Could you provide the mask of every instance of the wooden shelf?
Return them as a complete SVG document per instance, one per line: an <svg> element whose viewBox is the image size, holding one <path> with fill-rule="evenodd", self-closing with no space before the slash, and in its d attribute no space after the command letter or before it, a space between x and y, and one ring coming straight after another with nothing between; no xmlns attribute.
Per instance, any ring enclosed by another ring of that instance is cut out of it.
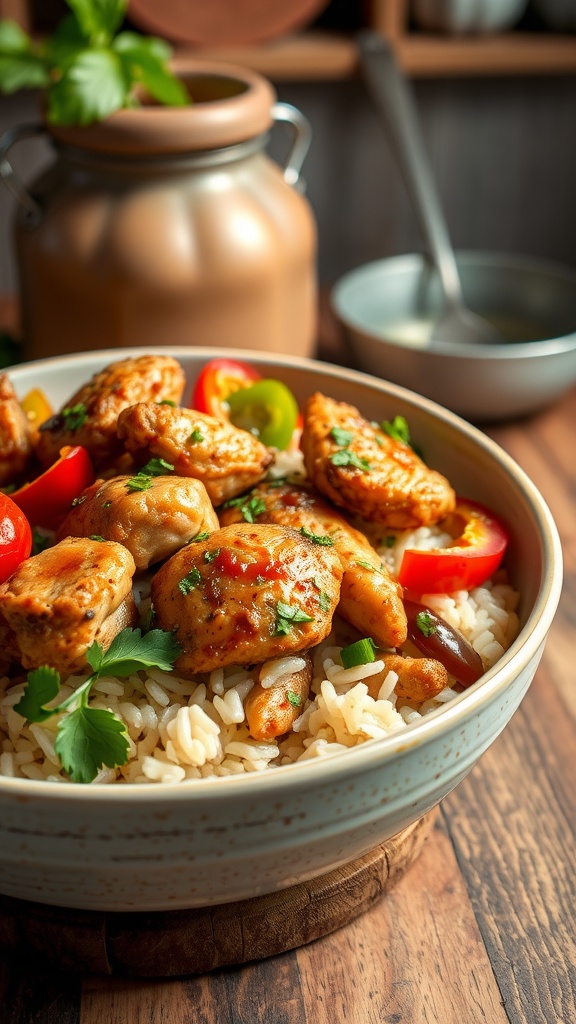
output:
<svg viewBox="0 0 576 1024"><path fill-rule="evenodd" d="M576 37L558 35L511 32L499 36L458 38L413 32L404 34L392 41L402 68L413 77L575 74L576 70ZM324 80L349 78L356 73L358 65L357 51L353 38L312 30L300 35L288 36L276 41L252 47L203 49L188 47L176 47L176 63L185 64L188 58L204 57L250 67L271 78L285 80Z"/></svg>
<svg viewBox="0 0 576 1024"><path fill-rule="evenodd" d="M576 74L576 35L511 31L497 35L453 36L409 30L409 0L368 0L366 22L390 40L405 71L415 77ZM183 65L191 58L206 58L250 67L275 80L336 80L349 78L357 72L358 58L353 36L319 29L311 29L262 44L240 47L205 48L176 46L174 63ZM31 0L0 0L0 17L13 17L27 29L31 29Z"/></svg>

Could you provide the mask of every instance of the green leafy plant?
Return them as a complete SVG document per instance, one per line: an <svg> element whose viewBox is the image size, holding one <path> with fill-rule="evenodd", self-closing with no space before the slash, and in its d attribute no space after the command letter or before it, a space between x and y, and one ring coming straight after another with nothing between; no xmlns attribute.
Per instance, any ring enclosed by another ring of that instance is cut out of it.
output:
<svg viewBox="0 0 576 1024"><path fill-rule="evenodd" d="M23 695L14 709L29 722L42 723L55 715L61 716L54 746L65 770L74 782L89 783L95 778L102 766L117 767L128 761L129 741L125 725L112 711L89 706L88 699L92 685L103 674L119 677L126 677L142 669L155 666L164 671L171 671L173 663L180 653L180 648L173 634L159 629L153 630L143 635L140 629L125 628L116 636L106 651L94 640L85 655L92 671L84 683L67 698L56 705L51 704L60 692L60 673L50 666L43 666L29 672Z"/></svg>
<svg viewBox="0 0 576 1024"><path fill-rule="evenodd" d="M104 120L119 109L138 106L142 91L164 105L183 106L190 102L190 97L182 84L168 68L172 48L163 40L128 31L120 31L129 0L65 0L71 10L48 39L36 42L12 20L0 20L0 92L10 93L27 88L45 90L47 102L47 118L50 123L65 125L84 125Z"/></svg>

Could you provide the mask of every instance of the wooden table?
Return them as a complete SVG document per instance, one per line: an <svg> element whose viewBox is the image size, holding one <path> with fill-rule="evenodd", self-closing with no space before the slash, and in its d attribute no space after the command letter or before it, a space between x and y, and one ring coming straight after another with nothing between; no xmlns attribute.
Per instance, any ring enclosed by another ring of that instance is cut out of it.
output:
<svg viewBox="0 0 576 1024"><path fill-rule="evenodd" d="M0 963L0 1019L6 1024L312 1024L572 1024L576 1019L576 879L574 834L576 825L576 617L574 610L576 599L576 391L534 418L486 430L525 468L547 500L559 526L565 553L565 585L562 600L535 680L513 720L463 783L444 802L421 856L397 885L368 911L335 933L301 948L248 966L182 979L135 981L63 974L27 959L25 951ZM321 354L338 361L341 353L331 326L323 321Z"/></svg>

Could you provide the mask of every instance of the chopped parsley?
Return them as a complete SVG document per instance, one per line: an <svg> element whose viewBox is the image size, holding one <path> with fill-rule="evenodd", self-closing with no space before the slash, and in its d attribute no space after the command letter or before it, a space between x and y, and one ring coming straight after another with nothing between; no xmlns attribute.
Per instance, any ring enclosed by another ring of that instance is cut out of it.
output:
<svg viewBox="0 0 576 1024"><path fill-rule="evenodd" d="M38 554L44 550L50 545L50 541L49 537L41 533L35 528L32 531L32 545L31 556Z"/></svg>
<svg viewBox="0 0 576 1024"><path fill-rule="evenodd" d="M379 566L374 566L370 563L366 561L362 560L356 560L356 564L372 572L376 572L387 576L387 572L385 568L382 564Z"/></svg>
<svg viewBox="0 0 576 1024"><path fill-rule="evenodd" d="M334 465L344 467L349 466L367 472L371 470L370 463L366 459L359 456L345 447L332 454L329 459Z"/></svg>
<svg viewBox="0 0 576 1024"><path fill-rule="evenodd" d="M153 486L153 477L140 471L136 476L127 481L126 488L129 491L145 491L149 489Z"/></svg>
<svg viewBox="0 0 576 1024"><path fill-rule="evenodd" d="M406 419L400 415L396 415L392 421L385 420L380 423L381 430L392 438L410 446L410 433L408 424Z"/></svg>
<svg viewBox="0 0 576 1024"><path fill-rule="evenodd" d="M23 695L14 709L29 722L41 723L56 715L64 715L59 723L54 747L64 769L74 782L91 783L103 766L111 768L125 764L128 759L130 744L125 724L111 710L89 707L88 702L90 689L97 678L104 674L119 677L126 677L144 668L156 667L169 672L181 649L173 634L159 629L150 631L143 636L140 629L125 628L116 636L106 651L95 640L85 653L92 672L84 683L67 698L54 707L47 707L60 693L60 672L49 666L42 666L28 673Z"/></svg>
<svg viewBox="0 0 576 1024"><path fill-rule="evenodd" d="M207 540L210 535L209 531L201 531L190 539L188 543L192 543Z"/></svg>
<svg viewBox="0 0 576 1024"><path fill-rule="evenodd" d="M201 573L197 567L193 567L178 583L178 588L183 595L185 596L198 586L202 579Z"/></svg>
<svg viewBox="0 0 576 1024"><path fill-rule="evenodd" d="M321 610L325 612L329 611L331 606L331 601L330 597L326 591L320 591L318 595L318 603Z"/></svg>
<svg viewBox="0 0 576 1024"><path fill-rule="evenodd" d="M64 408L60 414L64 422L64 429L74 432L80 429L84 424L88 417L86 406L82 403L78 403L73 406Z"/></svg>
<svg viewBox="0 0 576 1024"><path fill-rule="evenodd" d="M161 399L156 402L156 404L163 406L168 406L174 408L176 407L176 402L172 400L168 399Z"/></svg>
<svg viewBox="0 0 576 1024"><path fill-rule="evenodd" d="M300 534L317 544L323 546L334 546L334 541L329 535L319 535L310 531L305 527L300 527Z"/></svg>
<svg viewBox="0 0 576 1024"><path fill-rule="evenodd" d="M93 535L89 535L89 539L93 541L101 542L105 542L105 538L104 537L100 535L95 534Z"/></svg>
<svg viewBox="0 0 576 1024"><path fill-rule="evenodd" d="M402 415L396 415L392 421L385 420L380 423L380 429L394 439L399 441L405 444L411 448L419 458L423 459L421 450L412 442L408 422ZM379 425L375 424L376 428Z"/></svg>
<svg viewBox="0 0 576 1024"><path fill-rule="evenodd" d="M163 475L168 474L174 471L174 465L159 457L154 457L140 469L138 475L151 476Z"/></svg>
<svg viewBox="0 0 576 1024"><path fill-rule="evenodd" d="M437 628L431 615L428 611L421 611L416 615L415 620L417 626L424 636L428 637L434 634Z"/></svg>
<svg viewBox="0 0 576 1024"><path fill-rule="evenodd" d="M238 507L245 521L251 524L254 523L256 517L266 511L266 505L263 499L253 496L252 497L244 495L237 498L230 499L224 503L224 508L233 507Z"/></svg>
<svg viewBox="0 0 576 1024"><path fill-rule="evenodd" d="M330 432L330 438L338 445L342 447L346 447L350 445L354 437L353 433L342 428L337 427L333 427Z"/></svg>
<svg viewBox="0 0 576 1024"><path fill-rule="evenodd" d="M209 563L216 559L219 556L221 548L218 548L211 551L204 551L203 558L205 562Z"/></svg>
<svg viewBox="0 0 576 1024"><path fill-rule="evenodd" d="M286 694L287 699L290 704L294 707L300 707L302 703L302 698L297 694L293 691L289 689Z"/></svg>
<svg viewBox="0 0 576 1024"><path fill-rule="evenodd" d="M188 438L188 442L193 444L197 443L201 443L205 439L202 433L199 428L194 428Z"/></svg>
<svg viewBox="0 0 576 1024"><path fill-rule="evenodd" d="M277 618L276 623L275 635L285 635L290 632L294 624L314 621L314 617L310 616L299 607L294 605L289 605L281 601L277 601L276 614Z"/></svg>

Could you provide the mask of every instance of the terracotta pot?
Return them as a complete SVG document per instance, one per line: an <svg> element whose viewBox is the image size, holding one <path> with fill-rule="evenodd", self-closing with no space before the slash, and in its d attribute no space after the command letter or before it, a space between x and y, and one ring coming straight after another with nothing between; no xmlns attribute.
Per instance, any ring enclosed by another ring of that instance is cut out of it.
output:
<svg viewBox="0 0 576 1024"><path fill-rule="evenodd" d="M26 358L129 345L233 347L310 356L314 348L316 304L316 230L309 204L297 189L300 166L309 144L309 124L295 108L277 103L273 88L263 77L246 69L197 62L183 75L194 102L184 109L150 105L116 113L105 122L85 127L23 126L5 134L0 143L1 174L21 202L15 229L21 297ZM5 154L17 140L40 131L48 133L55 150L54 164L27 191L15 177ZM296 139L286 168L281 168L265 154L268 131L276 120L291 121Z"/></svg>

